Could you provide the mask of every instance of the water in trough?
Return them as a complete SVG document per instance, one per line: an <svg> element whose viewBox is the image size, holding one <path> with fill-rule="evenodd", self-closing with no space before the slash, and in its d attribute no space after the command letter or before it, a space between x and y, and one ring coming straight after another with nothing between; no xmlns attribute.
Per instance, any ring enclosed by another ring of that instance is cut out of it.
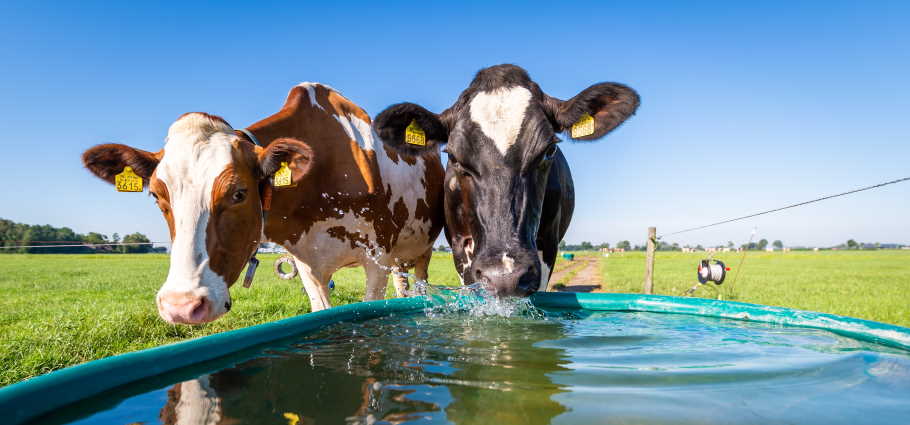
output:
<svg viewBox="0 0 910 425"><path fill-rule="evenodd" d="M676 314L578 311L541 311L524 301L494 302L480 301L472 305L431 309L420 314L391 316L358 323L340 323L294 340L263 349L230 367L164 385L139 395L94 404L102 407L72 422L78 424L359 424L408 423L497 424L715 423L802 424L907 423L910 416L910 356L907 352L843 337L827 331ZM52 415L44 418L44 423L61 423Z"/></svg>

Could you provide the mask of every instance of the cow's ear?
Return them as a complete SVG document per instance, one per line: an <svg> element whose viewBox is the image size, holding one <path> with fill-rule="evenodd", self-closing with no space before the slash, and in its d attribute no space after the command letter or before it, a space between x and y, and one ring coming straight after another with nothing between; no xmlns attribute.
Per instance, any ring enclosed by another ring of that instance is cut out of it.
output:
<svg viewBox="0 0 910 425"><path fill-rule="evenodd" d="M553 105L555 120L561 128L558 130L568 132L569 137L575 140L595 140L601 138L614 129L635 113L640 103L640 98L634 90L624 85L616 83L599 83L589 87L568 101L559 101L551 98L549 104Z"/></svg>
<svg viewBox="0 0 910 425"><path fill-rule="evenodd" d="M281 138L273 141L266 148L257 148L258 165L261 178L273 178L277 172L286 173L282 169L285 163L290 172L290 184L295 185L310 172L313 166L314 156L312 148L306 143L296 139L288 138ZM274 185L279 186L284 185L275 180Z"/></svg>
<svg viewBox="0 0 910 425"><path fill-rule="evenodd" d="M437 115L416 104L410 103L400 103L391 106L380 113L373 122L374 129L385 144L399 151L410 154L416 154L423 151L436 149L439 144L446 143L448 138L448 130Z"/></svg>
<svg viewBox="0 0 910 425"><path fill-rule="evenodd" d="M81 157L84 165L92 174L114 185L115 176L123 172L125 167L130 166L134 173L142 178L146 186L160 160L161 152L153 153L120 144L101 144L93 147L85 151Z"/></svg>

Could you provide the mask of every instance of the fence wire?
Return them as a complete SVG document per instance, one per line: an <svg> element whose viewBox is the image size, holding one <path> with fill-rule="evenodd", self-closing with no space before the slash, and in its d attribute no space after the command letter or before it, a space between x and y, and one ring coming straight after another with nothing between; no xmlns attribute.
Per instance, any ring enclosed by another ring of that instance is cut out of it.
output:
<svg viewBox="0 0 910 425"><path fill-rule="evenodd" d="M658 236L657 239L659 240L665 237L716 226L759 216L801 206L821 201L864 191L902 182L910 180L910 176L873 185L836 194L822 197L798 203L756 213L736 218L728 219L705 225L686 229Z"/></svg>

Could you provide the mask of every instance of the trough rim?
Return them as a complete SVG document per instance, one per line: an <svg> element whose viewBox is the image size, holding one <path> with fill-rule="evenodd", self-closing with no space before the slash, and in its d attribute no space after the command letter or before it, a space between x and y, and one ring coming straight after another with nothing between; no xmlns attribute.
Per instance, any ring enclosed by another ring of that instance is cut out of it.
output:
<svg viewBox="0 0 910 425"><path fill-rule="evenodd" d="M131 383L229 355L264 344L306 334L325 326L348 321L361 321L401 313L410 313L444 302L442 298L424 296L355 303L289 318L91 361L55 371L0 388L0 411L10 424L21 424L60 408ZM655 295L605 293L567 293L550 292L533 294L530 298L535 307L598 311L643 312L682 314L819 329L862 341L874 343L910 352L910 328L838 315L740 302Z"/></svg>

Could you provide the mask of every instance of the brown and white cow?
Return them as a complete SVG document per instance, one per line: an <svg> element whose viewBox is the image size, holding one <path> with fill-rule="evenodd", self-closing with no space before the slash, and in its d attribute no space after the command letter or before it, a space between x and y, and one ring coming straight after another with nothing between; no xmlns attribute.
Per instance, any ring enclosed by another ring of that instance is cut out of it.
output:
<svg viewBox="0 0 910 425"><path fill-rule="evenodd" d="M415 267L418 278L425 278L431 248L443 225L442 196L443 170L438 152L400 153L385 146L375 134L368 114L330 87L316 83L304 83L292 88L281 110L243 130L236 130L219 117L203 113L186 113L170 126L163 150L153 153L118 144L97 145L82 154L85 167L97 176L109 182L128 165L142 178L167 221L172 241L169 273L157 296L159 315L171 323L204 323L218 318L232 308L229 290L261 242L272 241L283 245L294 257L313 311L330 308L328 284L333 273L341 267L363 265L367 276L365 300L383 299L390 271ZM270 177L286 162L292 173L292 187L274 188ZM396 288L401 296L408 282L396 276Z"/></svg>

